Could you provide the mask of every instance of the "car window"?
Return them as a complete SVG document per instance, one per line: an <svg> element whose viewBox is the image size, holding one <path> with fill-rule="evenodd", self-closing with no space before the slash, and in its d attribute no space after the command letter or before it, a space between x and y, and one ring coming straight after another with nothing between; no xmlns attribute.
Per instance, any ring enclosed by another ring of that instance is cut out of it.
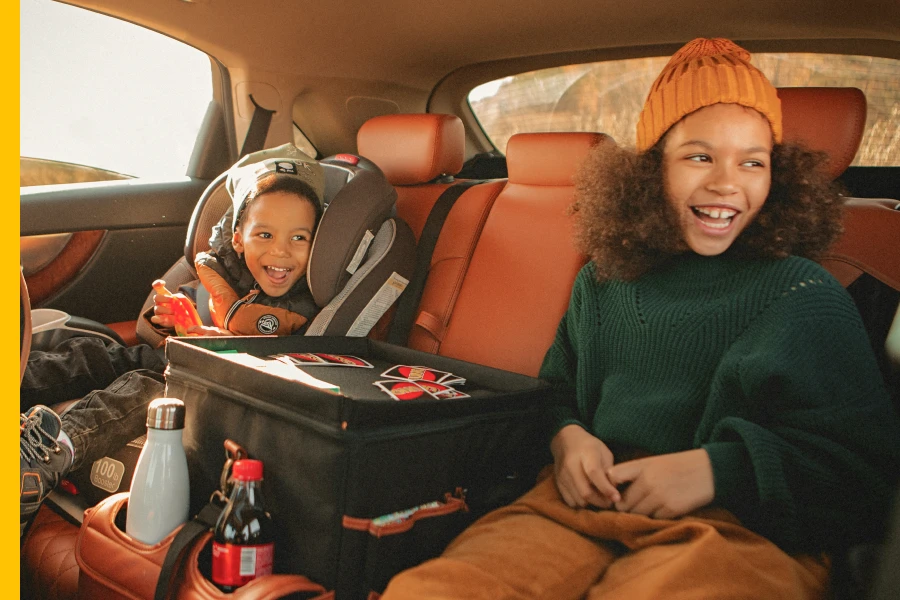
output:
<svg viewBox="0 0 900 600"><path fill-rule="evenodd" d="M206 54L166 36L120 20L72 6L46 0L21 0L20 129L21 186L116 179L131 177L171 178L184 176L202 120L212 96L211 64Z"/></svg>
<svg viewBox="0 0 900 600"><path fill-rule="evenodd" d="M503 151L510 136L522 132L573 131L594 131L608 133L621 144L633 146L636 123L648 90L669 57L658 57L572 65L524 73L486 83L473 89L468 96L470 107L495 147ZM900 166L900 137L897 125L900 121L900 60L873 57L796 53L755 53L752 62L765 73L776 87L857 87L865 93L868 103L866 133L853 164L867 166Z"/></svg>

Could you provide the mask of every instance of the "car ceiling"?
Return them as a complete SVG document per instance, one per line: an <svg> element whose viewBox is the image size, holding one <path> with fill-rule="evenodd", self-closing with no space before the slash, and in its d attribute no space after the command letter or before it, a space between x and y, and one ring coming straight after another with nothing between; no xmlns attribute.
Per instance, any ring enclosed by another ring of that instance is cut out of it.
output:
<svg viewBox="0 0 900 600"><path fill-rule="evenodd" d="M695 36L731 37L752 50L828 50L900 58L900 14L895 0L794 0L763 0L755 2L682 0L663 2L657 0L557 2L530 0L455 0L451 1L391 0L323 3L306 0L160 0L149 2L127 0L74 1L75 4L139 23L182 40L214 56L228 68L282 72L302 76L339 78L397 83L422 90L430 90L445 76L469 65L562 54L584 54L588 59L664 54Z"/></svg>
<svg viewBox="0 0 900 600"><path fill-rule="evenodd" d="M756 2L680 0L584 1L504 0L390 0L323 3L306 0L66 0L72 4L115 16L167 34L209 54L226 67L236 102L234 139L243 140L252 111L248 93L276 112L266 141L271 146L291 139L290 123L296 124L322 155L355 151L357 130L367 119L384 113L439 112L459 115L465 124L467 156L493 148L465 102L468 92L480 83L540 68L593 61L669 55L692 37L729 37L751 51L831 52L900 58L900 15L895 0L760 0ZM272 88L279 90L274 97L265 92Z"/></svg>

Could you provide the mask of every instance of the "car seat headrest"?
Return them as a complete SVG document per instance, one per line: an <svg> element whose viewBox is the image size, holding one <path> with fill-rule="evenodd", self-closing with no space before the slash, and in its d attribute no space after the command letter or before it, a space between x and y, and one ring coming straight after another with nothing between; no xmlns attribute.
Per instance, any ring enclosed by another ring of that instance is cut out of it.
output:
<svg viewBox="0 0 900 600"><path fill-rule="evenodd" d="M866 97L858 88L837 88L809 87L805 88L778 88L777 92L782 104L784 142L802 143L812 150L825 152L830 157L826 168L833 180L840 176L852 162L859 148L865 128L867 109Z"/></svg>
<svg viewBox="0 0 900 600"><path fill-rule="evenodd" d="M575 173L592 148L600 143L616 143L610 136L600 133L566 132L568 133L526 133L513 135L509 140L507 146L507 163L509 184L517 184L553 186L572 186Z"/></svg>
<svg viewBox="0 0 900 600"><path fill-rule="evenodd" d="M464 127L461 120L457 116L440 114L400 114L374 117L363 124L357 135L357 146L359 154L371 160L381 168L390 183L394 185L414 185L429 182L443 175L455 175L462 169L465 151Z"/></svg>
<svg viewBox="0 0 900 600"><path fill-rule="evenodd" d="M352 155L340 155L319 161L326 173L326 196L327 206L317 230L310 253L307 279L314 298L318 307L324 307L341 291L358 268L381 225L396 213L396 191L375 164L366 160L351 160L359 158ZM329 190L329 181L336 187L343 177L344 184ZM328 198L330 191L334 193L334 197Z"/></svg>

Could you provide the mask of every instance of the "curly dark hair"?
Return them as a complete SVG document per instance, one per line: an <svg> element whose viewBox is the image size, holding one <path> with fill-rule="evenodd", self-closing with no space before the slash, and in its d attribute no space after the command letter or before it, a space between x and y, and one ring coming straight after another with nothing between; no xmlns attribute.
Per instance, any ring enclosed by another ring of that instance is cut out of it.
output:
<svg viewBox="0 0 900 600"><path fill-rule="evenodd" d="M283 191L294 193L311 204L315 212L314 230L316 229L323 214L323 209L317 195L310 185L294 177L271 173L258 180L255 187L249 194L243 204L235 224L235 230L239 227L242 219L248 208L255 199L268 192Z"/></svg>
<svg viewBox="0 0 900 600"><path fill-rule="evenodd" d="M678 217L665 199L663 175L663 139L642 154L608 144L596 146L576 174L575 201L569 211L576 216L575 243L595 263L597 280L634 280L649 271L660 267L677 255L689 250L682 238ZM797 144L775 144L772 153L772 180L769 195L757 216L738 237L728 251L736 255L754 258L782 258L793 255L815 259L823 253L842 231L841 222L845 190L841 185L831 180L823 167L828 158L825 153L813 152Z"/></svg>

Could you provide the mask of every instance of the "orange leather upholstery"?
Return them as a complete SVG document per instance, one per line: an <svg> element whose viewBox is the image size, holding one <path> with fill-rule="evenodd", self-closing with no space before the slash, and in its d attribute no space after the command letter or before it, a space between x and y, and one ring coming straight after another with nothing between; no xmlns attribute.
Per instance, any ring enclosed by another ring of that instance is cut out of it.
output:
<svg viewBox="0 0 900 600"><path fill-rule="evenodd" d="M133 346L138 345L140 341L137 335L136 328L137 321L134 320L130 321L126 321L110 323L106 325L117 333L128 346Z"/></svg>
<svg viewBox="0 0 900 600"><path fill-rule="evenodd" d="M418 241L431 210L442 193L448 188L452 186L453 182L446 183L435 183L410 186L394 186L398 193L397 204L397 214L409 225Z"/></svg>
<svg viewBox="0 0 900 600"><path fill-rule="evenodd" d="M378 116L366 122L358 133L358 152L377 164L397 190L397 215L409 224L418 241L430 213L441 194L453 185L452 181L432 182L438 176L455 174L462 168L464 149L463 125L459 118L451 115L425 114ZM433 353L437 352L475 246L493 202L502 189L505 182L497 181L477 185L468 189L457 199L443 226L433 253L414 326L407 343L412 348Z"/></svg>
<svg viewBox="0 0 900 600"><path fill-rule="evenodd" d="M509 183L515 185L571 187L574 174L591 147L602 141L613 141L610 137L604 134L586 133L536 133L514 135L509 141L507 147L507 164Z"/></svg>
<svg viewBox="0 0 900 600"><path fill-rule="evenodd" d="M807 88L778 88L778 94L782 104L784 141L804 143L809 149L826 152L830 158L828 169L833 179L839 177L852 162L859 148L866 122L867 106L865 95L858 88L835 88L811 87Z"/></svg>
<svg viewBox="0 0 900 600"><path fill-rule="evenodd" d="M411 348L432 353L438 353L479 238L496 199L503 189L506 181L493 181L474 186L463 193L454 205L445 222L433 252L427 280L419 303L417 314L407 344ZM399 203L398 212L403 216Z"/></svg>
<svg viewBox="0 0 900 600"><path fill-rule="evenodd" d="M782 103L785 141L802 141L812 149L826 152L830 155L829 171L834 179L839 177L854 159L864 132L866 117L866 98L860 90L855 88L779 88L778 93ZM885 199L851 199L846 202L843 223L845 231L820 261L844 286L850 286L862 273L867 273L890 287L900 290L900 211L896 210L897 201Z"/></svg>
<svg viewBox="0 0 900 600"><path fill-rule="evenodd" d="M22 545L21 558L23 565L23 576L22 587L29 590L31 600L66 600L78 598L79 569L75 559L74 548L79 529L44 505L39 509Z"/></svg>
<svg viewBox="0 0 900 600"><path fill-rule="evenodd" d="M880 202L870 202L866 199L851 199L845 208L843 224L845 232L819 261L827 269L846 287L855 281L862 273L867 273L892 288L900 291L900 210L894 210Z"/></svg>
<svg viewBox="0 0 900 600"><path fill-rule="evenodd" d="M607 135L588 133L544 133L540 134L518 134L510 139L507 150L509 181L494 203L479 239L440 348L440 354L534 376L538 373L544 355L551 344L560 320L567 307L575 276L587 259L573 247L572 224L566 210L573 200L573 175L594 144L613 143Z"/></svg>
<svg viewBox="0 0 900 600"><path fill-rule="evenodd" d="M461 120L457 116L434 114L406 114L402 115L386 115L372 118L361 127L357 135L358 154L371 160L382 169L389 181L395 186L414 185L429 182L442 175L454 175L461 170L465 153L464 130Z"/></svg>

